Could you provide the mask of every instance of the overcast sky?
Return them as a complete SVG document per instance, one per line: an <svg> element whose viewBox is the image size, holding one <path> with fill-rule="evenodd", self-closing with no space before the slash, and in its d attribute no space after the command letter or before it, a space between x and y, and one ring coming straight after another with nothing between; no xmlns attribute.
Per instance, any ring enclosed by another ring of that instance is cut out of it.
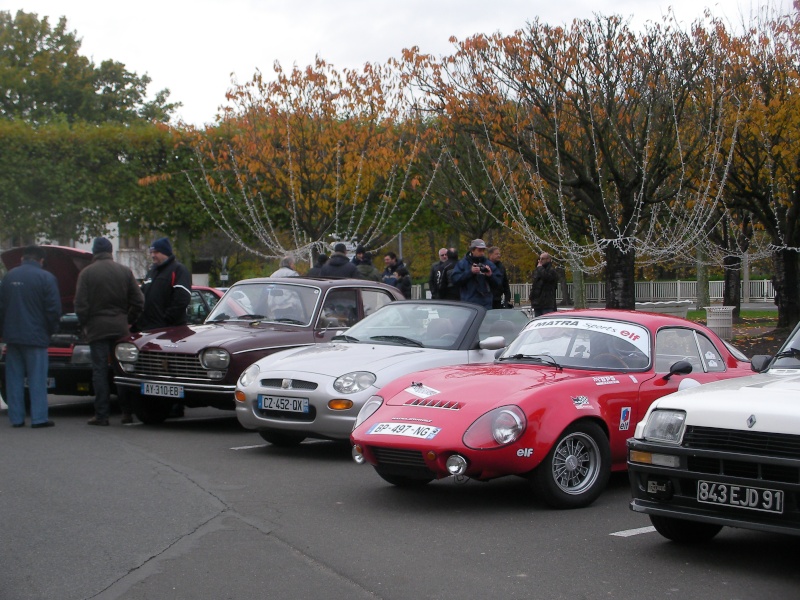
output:
<svg viewBox="0 0 800 600"><path fill-rule="evenodd" d="M3 0L0 9L14 13L18 10L49 17L52 26L64 15L70 28L82 39L82 53L98 63L108 58L124 63L128 70L151 76L150 94L169 87L172 100L184 103L177 116L194 125L213 122L219 105L223 104L233 75L242 83L251 78L257 68L271 77L273 61L279 61L286 71L293 65L306 66L318 55L338 69L361 66L366 62L384 62L412 45L437 56L451 53L450 35L462 40L476 33L511 33L536 17L549 24L562 24L597 13L630 16L636 26L647 20L658 20L672 6L678 18L687 24L699 17L707 5L713 14L740 24L759 3L748 0L315 0L141 0L114 2L95 0L16 0ZM773 0L773 5L788 7L791 0Z"/></svg>

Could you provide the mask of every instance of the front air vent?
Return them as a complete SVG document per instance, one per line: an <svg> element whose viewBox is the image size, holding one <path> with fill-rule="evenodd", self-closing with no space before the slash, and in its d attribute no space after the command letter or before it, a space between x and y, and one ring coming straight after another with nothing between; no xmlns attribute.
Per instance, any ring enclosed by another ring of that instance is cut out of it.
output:
<svg viewBox="0 0 800 600"><path fill-rule="evenodd" d="M428 399L419 399L415 398L405 402L405 406L416 406L430 408L436 408L450 410L459 410L463 407L461 403L453 401L447 401Z"/></svg>

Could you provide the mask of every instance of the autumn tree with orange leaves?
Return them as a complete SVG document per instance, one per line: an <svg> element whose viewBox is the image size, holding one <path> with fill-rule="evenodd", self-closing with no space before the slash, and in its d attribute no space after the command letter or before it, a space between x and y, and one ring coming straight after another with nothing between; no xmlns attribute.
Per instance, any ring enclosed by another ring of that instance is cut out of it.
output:
<svg viewBox="0 0 800 600"><path fill-rule="evenodd" d="M405 53L404 72L424 94L419 101L453 121L494 159L495 179L502 182L509 215L532 246L548 250L579 269L605 268L607 307L635 308L634 270L637 260L661 261L695 245L697 232L705 230L719 197L719 141L725 134L723 112L739 110L736 99L731 97L715 32L696 26L687 33L669 20L661 25L651 23L638 35L618 17L596 17L590 20L575 20L570 27L551 27L536 20L511 36L476 36L456 45L456 53L439 61L412 50Z"/></svg>
<svg viewBox="0 0 800 600"><path fill-rule="evenodd" d="M203 203L218 225L234 242L264 257L277 257L289 253L305 258L326 249L337 240L363 244L373 251L387 244L408 227L425 200L430 182L436 175L436 153L424 153L427 133L406 105L400 78L388 67L366 64L363 69L338 72L319 57L314 65L286 73L276 62L274 79L267 81L260 72L244 85L236 85L227 94L231 104L218 126L195 137L195 147L204 178L193 180L201 199L203 186L212 194L212 199ZM415 171L415 164L423 155L435 163L425 181Z"/></svg>

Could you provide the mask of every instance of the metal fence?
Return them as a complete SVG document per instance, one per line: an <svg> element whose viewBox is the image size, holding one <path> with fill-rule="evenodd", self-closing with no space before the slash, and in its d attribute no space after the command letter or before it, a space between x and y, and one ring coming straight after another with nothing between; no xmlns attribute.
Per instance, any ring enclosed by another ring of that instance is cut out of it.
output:
<svg viewBox="0 0 800 600"><path fill-rule="evenodd" d="M697 300L697 281L681 281L641 281L635 283L636 302L649 302L675 300ZM770 280L752 280L748 282L741 282L741 294L742 302L774 302L774 289ZM584 283L587 303L606 303L606 286L604 282ZM512 296L519 299L520 303L524 305L529 303L531 283L510 284ZM724 281L710 281L709 286L709 294L712 302L719 302L723 301ZM424 297L423 286L415 284L412 288L412 297L416 299ZM557 301L562 301L560 285L557 292ZM568 283L569 294L573 295L573 283Z"/></svg>

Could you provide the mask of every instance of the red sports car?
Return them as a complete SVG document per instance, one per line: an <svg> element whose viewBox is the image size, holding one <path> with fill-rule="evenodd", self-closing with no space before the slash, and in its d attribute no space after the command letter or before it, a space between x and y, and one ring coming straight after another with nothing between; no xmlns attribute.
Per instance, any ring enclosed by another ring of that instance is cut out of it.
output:
<svg viewBox="0 0 800 600"><path fill-rule="evenodd" d="M752 374L748 359L706 328L681 318L641 312L605 310L577 310L546 315L530 322L510 345L499 353L494 363L437 368L403 376L386 385L363 405L351 437L355 462L370 462L383 479L397 486L419 485L454 474L484 481L507 475L519 475L527 478L545 503L558 508L586 507L599 496L612 472L626 469L626 440L653 400L684 387Z"/></svg>

